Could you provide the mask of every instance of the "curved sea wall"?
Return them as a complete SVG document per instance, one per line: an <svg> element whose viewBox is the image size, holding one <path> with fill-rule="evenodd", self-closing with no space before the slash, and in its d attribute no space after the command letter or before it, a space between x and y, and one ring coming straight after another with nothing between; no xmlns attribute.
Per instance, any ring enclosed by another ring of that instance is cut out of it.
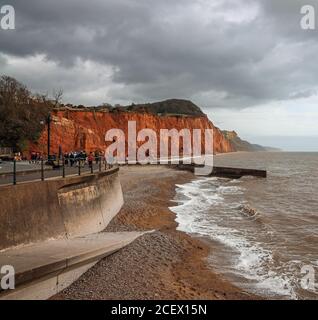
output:
<svg viewBox="0 0 318 320"><path fill-rule="evenodd" d="M17 185L0 187L0 250L16 246L38 242L50 239L69 238L86 235L102 231L119 211L123 204L123 196L117 168L108 171L94 174L26 183L22 183Z"/></svg>
<svg viewBox="0 0 318 320"><path fill-rule="evenodd" d="M53 111L52 115L51 130L51 150L54 154L59 152L59 146L62 146L63 152L68 152L78 150L85 150L89 152L97 150L105 150L106 146L105 139L106 132L111 129L120 129L124 131L127 145L128 141L128 121L136 121L136 126L137 132L142 129L151 129L155 131L158 137L161 129L177 129L178 131L182 129L190 129L191 133L195 129L201 129L202 134L207 129L213 129L214 135L214 153L223 153L235 151L231 143L225 136L219 128L215 127L211 121L205 116L164 115L161 116L149 113L133 112L114 112L65 110ZM47 143L47 131L45 128L37 144L30 144L29 150L46 153ZM203 151L205 142L203 137L202 142L202 149Z"/></svg>

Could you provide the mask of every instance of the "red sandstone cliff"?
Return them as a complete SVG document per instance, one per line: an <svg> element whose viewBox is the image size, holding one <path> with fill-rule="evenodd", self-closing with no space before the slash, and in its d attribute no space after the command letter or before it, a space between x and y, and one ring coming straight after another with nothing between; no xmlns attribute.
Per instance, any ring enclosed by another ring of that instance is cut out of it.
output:
<svg viewBox="0 0 318 320"><path fill-rule="evenodd" d="M52 113L51 134L51 153L57 153L61 145L63 152L79 150L86 150L87 152L106 149L105 135L107 131L114 128L124 130L126 137L126 144L128 138L127 134L128 126L128 121L136 121L137 131L145 128L152 129L159 134L160 129L175 129L179 130L184 129L201 129L203 133L205 129L213 129L214 137L214 153L224 153L234 151L232 144L224 135L205 115L199 116L161 116L149 113L131 112L113 112L64 110L62 111L55 111ZM30 150L37 151L45 154L47 149L47 130L44 130L37 144L30 145ZM202 151L204 151L204 139L202 139Z"/></svg>

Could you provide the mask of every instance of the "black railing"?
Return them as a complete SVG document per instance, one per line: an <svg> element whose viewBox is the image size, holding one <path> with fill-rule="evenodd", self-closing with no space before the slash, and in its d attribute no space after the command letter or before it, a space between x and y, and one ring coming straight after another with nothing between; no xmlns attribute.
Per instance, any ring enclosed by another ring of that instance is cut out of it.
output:
<svg viewBox="0 0 318 320"><path fill-rule="evenodd" d="M44 161L42 158L41 163L41 180L44 181Z"/></svg>
<svg viewBox="0 0 318 320"><path fill-rule="evenodd" d="M13 163L13 183L15 186L17 182L16 177L16 160L14 160Z"/></svg>
<svg viewBox="0 0 318 320"><path fill-rule="evenodd" d="M68 158L63 158L55 160L42 159L31 164L34 166L26 170L24 165L19 166L19 161L15 160L12 162L12 171L0 173L0 184L11 184L15 185L21 182L25 182L37 180L45 181L45 179L62 177L63 178L70 176L88 174L93 174L98 172L106 171L112 168L114 166L107 163L104 158L101 157L97 158L93 158L93 162L87 158L76 158L72 159Z"/></svg>

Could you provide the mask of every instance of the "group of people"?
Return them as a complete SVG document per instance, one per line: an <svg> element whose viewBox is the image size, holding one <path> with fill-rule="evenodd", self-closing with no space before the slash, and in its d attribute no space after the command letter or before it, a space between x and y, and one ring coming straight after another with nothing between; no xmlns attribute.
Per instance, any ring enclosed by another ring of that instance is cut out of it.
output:
<svg viewBox="0 0 318 320"><path fill-rule="evenodd" d="M41 161L42 157L40 153L38 152L31 152L29 163L37 164Z"/></svg>
<svg viewBox="0 0 318 320"><path fill-rule="evenodd" d="M109 156L106 160L103 153L99 151L91 152L87 153L87 152L83 150L81 151L71 151L71 152L58 155L55 153L50 155L50 159L56 162L63 163L63 158L65 166L74 167L80 167L78 166L85 167L86 164L91 168L95 162L97 166L100 162L106 164L110 166L114 163L114 158ZM31 152L29 160L30 163L39 164L42 160L45 160L45 156L38 152Z"/></svg>
<svg viewBox="0 0 318 320"><path fill-rule="evenodd" d="M70 167L77 166L85 166L85 164L88 164L92 168L94 161L97 165L101 159L101 155L99 151L91 152L88 154L84 151L72 151L72 152L64 154L64 157L65 165L69 165Z"/></svg>

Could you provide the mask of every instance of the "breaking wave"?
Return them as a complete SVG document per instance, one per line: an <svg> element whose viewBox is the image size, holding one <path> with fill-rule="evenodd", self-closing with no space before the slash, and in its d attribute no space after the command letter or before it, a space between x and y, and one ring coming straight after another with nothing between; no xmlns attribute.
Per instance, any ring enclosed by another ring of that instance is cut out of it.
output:
<svg viewBox="0 0 318 320"><path fill-rule="evenodd" d="M204 178L181 185L177 185L175 201L177 205L170 208L176 215L177 229L192 234L208 237L233 251L228 264L225 268L231 273L244 280L239 284L243 287L251 287L256 293L265 295L286 297L296 299L297 295L294 289L295 278L294 273L286 263L283 268L277 253L262 243L262 237L268 239L275 236L271 229L254 222L260 218L261 214L244 200L244 188L238 180L232 181L228 179L212 178Z"/></svg>

